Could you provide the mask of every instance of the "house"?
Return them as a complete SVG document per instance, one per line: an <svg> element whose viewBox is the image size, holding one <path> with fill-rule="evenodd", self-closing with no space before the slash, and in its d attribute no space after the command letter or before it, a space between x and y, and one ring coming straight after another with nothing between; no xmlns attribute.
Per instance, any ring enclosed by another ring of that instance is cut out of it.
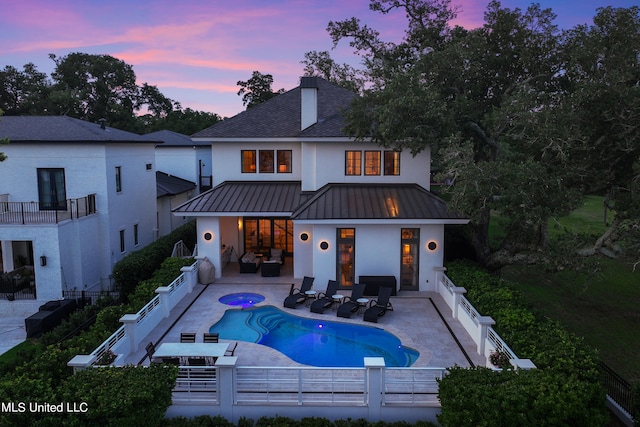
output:
<svg viewBox="0 0 640 427"><path fill-rule="evenodd" d="M313 276L321 287L330 279L336 280L346 290L363 276L385 276L395 278L398 290L434 291L436 268L443 266L444 226L448 224L466 224L468 220L449 211L442 200L430 192L430 149L413 156L409 152L389 150L370 142L357 142L343 133L345 111L356 95L319 77L302 77L300 86L193 135L193 141L211 143L214 180L212 189L174 209L176 215L197 217L199 255L207 256L215 265L218 278L223 274L222 258L226 249L233 246L241 258L246 251L264 255L271 248L281 248L293 259L294 277Z"/></svg>
<svg viewBox="0 0 640 427"><path fill-rule="evenodd" d="M211 144L191 140L189 136L167 130L163 130L144 135L145 138L155 141L162 141L161 144L156 145L155 157L156 161L156 170L161 171L169 175L177 177L193 182L197 183L198 194L211 188L212 169L211 160Z"/></svg>
<svg viewBox="0 0 640 427"><path fill-rule="evenodd" d="M113 265L130 252L143 247L154 240L156 201L156 180L154 164L154 147L158 142L124 131L64 116L6 116L0 118L0 135L9 139L11 144L2 146L2 150L8 157L0 166L0 271L15 272L22 263L35 275L35 302L61 298L64 290L105 290L112 285L110 277Z"/></svg>
<svg viewBox="0 0 640 427"><path fill-rule="evenodd" d="M172 215L172 209L187 201L196 194L197 187L196 183L156 170L157 207L156 220L156 237L165 236L175 229L185 224L189 218L185 217L180 217Z"/></svg>

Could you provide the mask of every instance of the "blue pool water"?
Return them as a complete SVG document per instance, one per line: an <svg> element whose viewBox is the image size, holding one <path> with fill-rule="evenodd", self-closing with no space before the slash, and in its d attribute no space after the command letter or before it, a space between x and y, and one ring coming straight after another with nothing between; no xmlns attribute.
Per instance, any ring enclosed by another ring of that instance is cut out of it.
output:
<svg viewBox="0 0 640 427"><path fill-rule="evenodd" d="M265 297L259 294L251 293L236 293L232 294L229 294L219 298L219 302L227 305L234 306L239 306L244 308L253 306L253 305L264 301Z"/></svg>
<svg viewBox="0 0 640 427"><path fill-rule="evenodd" d="M240 310L227 310L221 319L210 328L210 332L219 334L220 339L252 342L272 347L299 363L307 365L325 367L363 367L363 357L384 357L387 367L409 367L417 360L419 354L416 350L403 346L396 336L380 328L349 324L340 322L303 318L286 313L273 306L263 306Z"/></svg>

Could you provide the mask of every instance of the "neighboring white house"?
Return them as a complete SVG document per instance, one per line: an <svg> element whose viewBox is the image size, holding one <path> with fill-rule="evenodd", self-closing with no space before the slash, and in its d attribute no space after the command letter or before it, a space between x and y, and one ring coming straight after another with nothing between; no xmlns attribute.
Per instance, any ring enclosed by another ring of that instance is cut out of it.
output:
<svg viewBox="0 0 640 427"><path fill-rule="evenodd" d="M222 274L221 262L223 247L234 246L239 256L248 251L263 252L272 247L281 248L294 257L294 277L313 276L321 288L330 279L337 280L342 288L348 288L362 276L394 276L400 290L434 290L436 273L434 268L443 266L444 242L444 225L449 224L466 224L468 220L448 211L444 202L430 191L430 152L428 148L414 157L409 152L388 150L372 143L354 141L342 132L345 123L342 114L356 95L321 78L303 76L300 86L191 136L195 142L212 144L213 188L174 210L176 215L197 217L198 251L214 263L218 277Z"/></svg>
<svg viewBox="0 0 640 427"><path fill-rule="evenodd" d="M144 135L145 138L156 141L162 141L162 144L157 144L155 154L156 170L163 172L171 176L179 177L185 180L196 183L198 194L211 188L212 184L211 144L193 141L189 136L167 130L163 130Z"/></svg>
<svg viewBox="0 0 640 427"><path fill-rule="evenodd" d="M64 116L5 116L0 118L0 136L11 140L0 148L8 157L0 166L0 270L6 272L14 271L18 259L34 267L37 302L61 298L64 290L94 290L109 289L113 265L129 253L145 246L154 240L156 201L156 181L154 163L154 142L135 134Z"/></svg>
<svg viewBox="0 0 640 427"><path fill-rule="evenodd" d="M183 225L193 218L176 216L172 214L172 210L196 195L196 183L159 171L156 171L157 201L156 226L157 233L157 237L165 236L175 229Z"/></svg>

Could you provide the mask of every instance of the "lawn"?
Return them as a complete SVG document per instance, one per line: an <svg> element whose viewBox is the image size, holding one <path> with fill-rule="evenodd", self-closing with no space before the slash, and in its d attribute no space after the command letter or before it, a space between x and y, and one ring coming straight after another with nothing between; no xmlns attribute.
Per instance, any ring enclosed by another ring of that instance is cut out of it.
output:
<svg viewBox="0 0 640 427"><path fill-rule="evenodd" d="M574 271L565 271L549 275L542 269L534 267L513 266L503 269L502 277L516 284L531 305L547 316L561 322L567 329L584 338L585 342L598 349L604 362L629 381L640 381L640 335L638 331L640 323L640 270L633 271L632 261L621 259L614 260L602 257L598 260L599 272L590 275L580 274ZM584 206L565 217L550 222L550 236L563 227L586 234L599 235L606 229L604 222L604 206L602 197L590 196L585 201Z"/></svg>

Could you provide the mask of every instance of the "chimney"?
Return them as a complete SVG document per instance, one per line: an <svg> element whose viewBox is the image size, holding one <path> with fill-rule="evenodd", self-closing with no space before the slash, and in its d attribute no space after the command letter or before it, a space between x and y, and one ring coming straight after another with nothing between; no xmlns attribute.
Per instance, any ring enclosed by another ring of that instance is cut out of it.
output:
<svg viewBox="0 0 640 427"><path fill-rule="evenodd" d="M316 77L302 77L300 85L301 93L301 130L303 130L318 122L318 85Z"/></svg>

